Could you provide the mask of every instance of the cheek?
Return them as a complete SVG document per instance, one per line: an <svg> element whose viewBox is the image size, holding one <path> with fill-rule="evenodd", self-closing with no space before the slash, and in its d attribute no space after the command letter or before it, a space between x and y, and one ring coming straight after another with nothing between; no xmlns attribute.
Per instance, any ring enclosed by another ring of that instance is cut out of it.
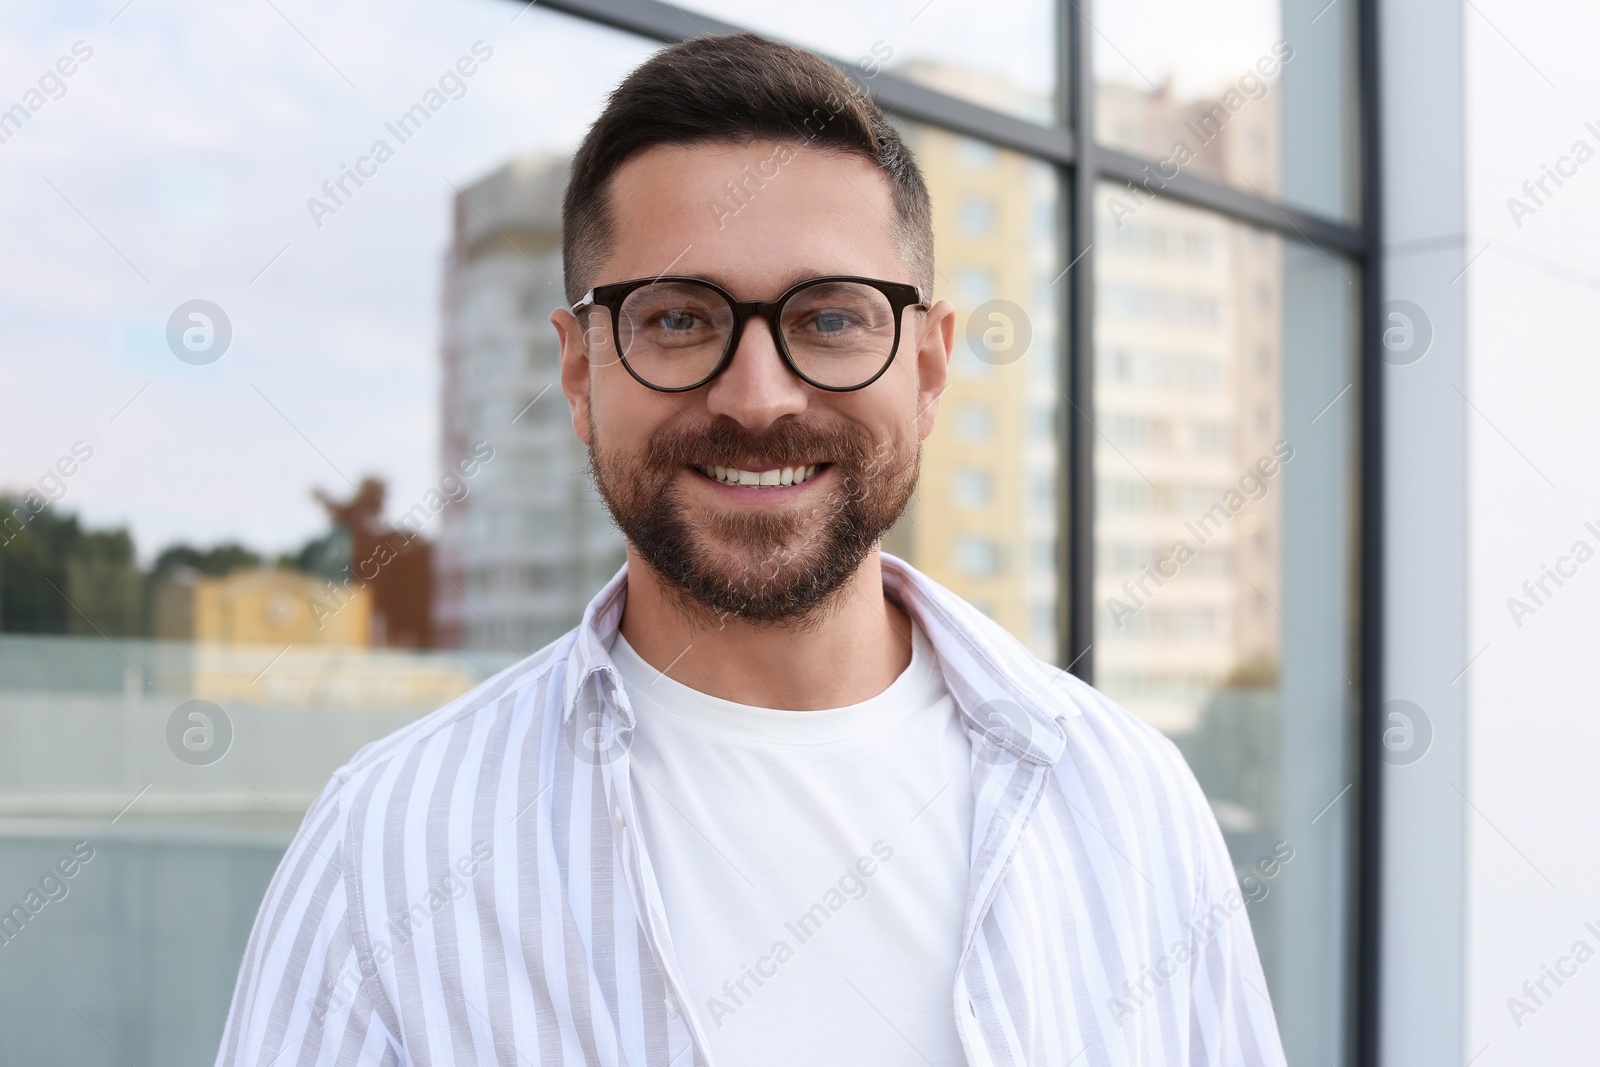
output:
<svg viewBox="0 0 1600 1067"><path fill-rule="evenodd" d="M641 386L619 365L600 366L594 369L590 394L589 417L592 435L597 436L607 450L614 453L638 453L658 430L689 412L688 402L672 394L659 393Z"/></svg>

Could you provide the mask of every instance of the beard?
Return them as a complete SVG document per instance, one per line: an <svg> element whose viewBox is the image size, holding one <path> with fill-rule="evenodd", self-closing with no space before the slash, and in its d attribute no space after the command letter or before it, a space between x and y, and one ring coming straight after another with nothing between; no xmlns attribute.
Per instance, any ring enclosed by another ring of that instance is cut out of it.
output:
<svg viewBox="0 0 1600 1067"><path fill-rule="evenodd" d="M672 425L657 432L638 456L619 456L603 448L591 411L589 455L595 482L618 528L683 610L718 620L731 616L755 623L802 626L820 619L909 504L920 469L920 441L874 443L866 431L855 425L821 426L785 418L761 433L752 432L723 416L704 426ZM692 468L729 464L729 458L753 456L776 468L824 462L839 476L827 491L787 505L751 509L706 507L693 516L679 487L680 476L704 477Z"/></svg>

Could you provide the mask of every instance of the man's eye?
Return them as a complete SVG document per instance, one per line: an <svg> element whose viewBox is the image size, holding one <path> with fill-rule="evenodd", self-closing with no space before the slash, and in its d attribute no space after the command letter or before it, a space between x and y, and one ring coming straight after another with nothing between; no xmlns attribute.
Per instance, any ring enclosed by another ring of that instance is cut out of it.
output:
<svg viewBox="0 0 1600 1067"><path fill-rule="evenodd" d="M682 309L674 309L662 313L658 319L662 328L670 332L679 332L691 330L698 324L696 317L693 312Z"/></svg>
<svg viewBox="0 0 1600 1067"><path fill-rule="evenodd" d="M823 311L812 314L807 328L816 333L826 335L835 335L853 329L859 325L859 318L844 311Z"/></svg>

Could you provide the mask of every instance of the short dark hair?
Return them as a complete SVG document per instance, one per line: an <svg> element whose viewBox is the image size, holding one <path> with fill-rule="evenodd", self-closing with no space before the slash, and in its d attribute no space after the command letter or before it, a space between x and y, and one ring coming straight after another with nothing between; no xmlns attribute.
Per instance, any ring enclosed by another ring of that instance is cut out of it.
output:
<svg viewBox="0 0 1600 1067"><path fill-rule="evenodd" d="M575 302L591 286L613 238L607 190L612 176L628 160L650 148L767 140L803 145L865 158L877 166L889 182L895 214L893 234L917 284L929 295L934 272L931 206L925 181L907 145L873 100L832 63L808 51L746 32L698 37L664 48L632 72L610 95L607 106L586 135L572 163L563 203L564 284L568 301Z"/></svg>

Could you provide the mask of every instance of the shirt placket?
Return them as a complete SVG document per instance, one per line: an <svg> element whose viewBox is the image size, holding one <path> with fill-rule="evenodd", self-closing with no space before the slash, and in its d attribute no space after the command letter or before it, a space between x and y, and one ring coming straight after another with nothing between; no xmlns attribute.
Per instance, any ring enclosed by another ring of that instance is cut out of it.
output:
<svg viewBox="0 0 1600 1067"><path fill-rule="evenodd" d="M712 1067L709 1045L691 1008L693 1003L671 947L664 915L664 903L649 864L632 786L630 745L631 741L631 711L614 675L608 676L601 690L610 698L601 702L619 730L627 729L627 738L613 759L604 760L601 767L614 830L635 915L645 933L645 939L663 975L667 990L663 1003L669 1020L669 1032L678 1031L688 1045L673 1053L665 1067Z"/></svg>
<svg viewBox="0 0 1600 1067"><path fill-rule="evenodd" d="M963 931L963 947L953 988L955 1020L970 1067L992 1067L998 1062L983 1033L1002 1030L998 1012L1003 1009L990 998L974 999L967 977L969 964L983 936L982 927L1003 884L1004 875L1021 842L1026 827L1041 798L1051 770L1049 766L1015 755L983 730L971 731L974 780L983 782L974 800L974 827L983 826L983 833L974 835L968 890L968 909Z"/></svg>

